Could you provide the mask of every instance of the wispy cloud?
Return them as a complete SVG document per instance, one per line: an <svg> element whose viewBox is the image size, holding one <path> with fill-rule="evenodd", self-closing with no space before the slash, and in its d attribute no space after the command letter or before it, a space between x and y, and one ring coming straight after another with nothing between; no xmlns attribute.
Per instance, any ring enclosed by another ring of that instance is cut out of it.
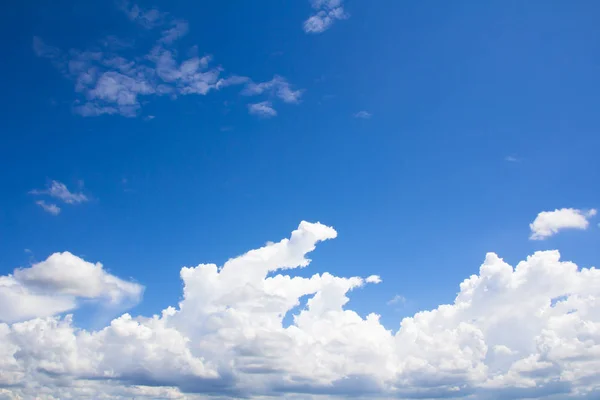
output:
<svg viewBox="0 0 600 400"><path fill-rule="evenodd" d="M224 70L221 66L211 66L213 59L211 55L196 56L180 59L173 45L190 30L188 22L174 17L155 8L145 9L128 1L123 1L117 4L128 18L146 29L158 31L158 37L149 52L141 57L127 58L116 53L132 42L111 36L102 42L104 48L80 51L73 48L66 52L47 44L39 37L33 38L33 50L37 56L48 59L64 76L73 81L78 98L74 103L73 111L82 116L119 115L127 117L139 116L143 97L158 96L168 96L174 99L181 95L206 95L210 92L250 82L248 77L234 74L229 76L221 77ZM297 103L303 91L291 89L289 84L284 78L276 76L272 81L258 84L263 92L269 90L286 103Z"/></svg>
<svg viewBox="0 0 600 400"><path fill-rule="evenodd" d="M64 183L57 181L53 180L47 187L46 189L42 190L35 189L30 191L30 194L39 195L47 195L51 197L59 199L64 202L68 204L77 204L82 203L88 201L88 197L84 193L71 192Z"/></svg>
<svg viewBox="0 0 600 400"><path fill-rule="evenodd" d="M387 305L391 305L404 304L406 301L405 297L397 294L391 299L387 302Z"/></svg>
<svg viewBox="0 0 600 400"><path fill-rule="evenodd" d="M551 211L540 212L530 226L531 233L530 240L543 240L556 234L560 231L566 229L575 229L584 230L588 228L590 218L594 217L597 213L597 209L591 209L586 211L570 208L564 208Z"/></svg>
<svg viewBox="0 0 600 400"><path fill-rule="evenodd" d="M182 20L176 20L172 22L171 27L162 32L162 36L159 41L166 44L171 44L178 39L186 35L189 30L189 26L187 22Z"/></svg>
<svg viewBox="0 0 600 400"><path fill-rule="evenodd" d="M48 203L47 203L43 200L40 200L36 201L36 204L42 208L42 209L50 214L55 215L55 216L59 214L61 210L56 204Z"/></svg>
<svg viewBox="0 0 600 400"><path fill-rule="evenodd" d="M356 113L354 115L355 118L366 119L368 119L372 117L372 113L363 110Z"/></svg>
<svg viewBox="0 0 600 400"><path fill-rule="evenodd" d="M304 32L314 34L321 33L330 28L333 23L337 20L345 19L349 17L348 13L343 9L343 0L311 0L312 6L315 10L315 14L311 15L303 24Z"/></svg>
<svg viewBox="0 0 600 400"><path fill-rule="evenodd" d="M505 161L513 163L519 162L520 160L520 159L514 156L510 155L505 157Z"/></svg>
<svg viewBox="0 0 600 400"><path fill-rule="evenodd" d="M276 75L272 80L260 83L249 82L241 93L250 96L263 94L264 93L268 93L273 96L274 96L287 103L298 103L303 93L303 90L293 90L287 80L280 76Z"/></svg>
<svg viewBox="0 0 600 400"><path fill-rule="evenodd" d="M110 35L100 40L100 44L104 47L110 50L116 51L125 49L133 47L135 41L131 39L123 39L113 35Z"/></svg>
<svg viewBox="0 0 600 400"><path fill-rule="evenodd" d="M249 77L241 76L234 75L227 78L223 78L218 80L216 86L217 89L219 89L230 86L243 84L249 81Z"/></svg>
<svg viewBox="0 0 600 400"><path fill-rule="evenodd" d="M160 12L157 8L143 9L136 4L134 4L126 0L117 2L119 9L124 12L127 17L141 26L147 29L151 29L162 25L168 14Z"/></svg>
<svg viewBox="0 0 600 400"><path fill-rule="evenodd" d="M249 114L254 115L264 118L270 118L276 116L277 114L276 110L272 107L272 103L268 101L258 103L250 104L248 106Z"/></svg>
<svg viewBox="0 0 600 400"><path fill-rule="evenodd" d="M250 114L257 115L264 117L272 117L278 115L272 106L272 100L277 99L289 104L298 104L304 91L299 89L294 90L288 81L280 76L276 75L269 81L258 83L248 80L241 94L248 96L252 96L267 95L270 100L252 104L248 106Z"/></svg>

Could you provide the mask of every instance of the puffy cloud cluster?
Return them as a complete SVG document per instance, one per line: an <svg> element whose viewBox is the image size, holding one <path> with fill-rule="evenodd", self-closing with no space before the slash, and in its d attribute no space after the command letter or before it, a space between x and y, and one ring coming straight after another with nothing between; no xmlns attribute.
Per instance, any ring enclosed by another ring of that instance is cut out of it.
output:
<svg viewBox="0 0 600 400"><path fill-rule="evenodd" d="M570 208L564 208L551 211L540 212L534 221L530 224L531 234L530 239L535 240L543 240L558 233L560 230L569 229L575 229L584 230L588 228L589 224L589 219L597 214L597 210L591 209L586 211Z"/></svg>
<svg viewBox="0 0 600 400"><path fill-rule="evenodd" d="M312 15L303 23L304 32L314 34L323 32L330 28L334 21L349 18L343 7L343 0L311 0L312 6L315 10L315 14Z"/></svg>
<svg viewBox="0 0 600 400"><path fill-rule="evenodd" d="M487 255L477 274L463 281L454 302L401 320L398 330L387 330L374 313L364 317L346 307L350 291L382 281L378 276L341 278L327 273L315 274L309 278L288 275L288 271L310 265L306 256L320 241L336 238L336 230L321 224L303 222L288 238L229 260L223 265L206 264L182 268L183 296L179 304L151 317L133 317L126 313L98 332L75 328L72 317L47 317L48 312L39 312L39 317L10 325L0 323L0 386L7 398L28 398L43 393L49 398L196 398L201 395L264 398L293 394L328 397L342 395L407 398L596 398L600 393L600 271L561 261L558 251L537 252L513 268L493 253ZM95 295L115 289L98 277L95 284L81 284L78 279L53 278L55 267L42 265L16 272L12 278L27 286L52 288L60 295ZM306 305L293 315L293 323L286 327L282 320L307 298ZM81 272L91 275L89 264Z"/></svg>
<svg viewBox="0 0 600 400"><path fill-rule="evenodd" d="M111 36L103 41L104 48L99 48L82 51L73 49L67 52L47 44L38 37L33 38L33 48L36 55L50 60L56 68L75 83L75 90L79 95L73 110L82 116L117 115L132 117L139 115L141 108L141 98L151 96L169 96L173 98L184 95L206 95L211 91L250 82L249 78L236 75L220 77L224 70L219 66L211 66L212 58L209 54L202 57L193 55L185 59L180 59L174 47L175 42L187 34L189 30L188 23L156 9L144 9L127 1L119 2L119 7L130 20L149 30L159 30L160 34L149 53L140 57L130 58L123 57L117 51L128 47L128 42ZM273 81L259 84L248 84L248 88L260 87L262 91L274 89L276 96L289 103L297 103L302 91L292 91L284 78L276 76ZM251 105L248 112L255 114L255 108ZM196 53L195 47L190 53Z"/></svg>

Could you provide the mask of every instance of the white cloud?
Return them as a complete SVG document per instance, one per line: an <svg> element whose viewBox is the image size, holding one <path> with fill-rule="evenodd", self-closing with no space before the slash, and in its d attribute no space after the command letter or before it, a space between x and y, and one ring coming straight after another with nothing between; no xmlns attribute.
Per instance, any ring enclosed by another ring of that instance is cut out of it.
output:
<svg viewBox="0 0 600 400"><path fill-rule="evenodd" d="M219 79L216 85L216 88L219 89L230 86L235 85L243 84L247 82L249 79L248 77L234 75L227 78Z"/></svg>
<svg viewBox="0 0 600 400"><path fill-rule="evenodd" d="M511 155L505 157L505 161L513 163L518 162L519 162L519 159L517 157L513 156L509 156Z"/></svg>
<svg viewBox="0 0 600 400"><path fill-rule="evenodd" d="M168 17L168 14L160 12L157 8L148 9L144 9L135 4L133 4L129 1L125 0L117 3L119 7L126 15L130 20L135 22L147 29L152 29L160 26L164 24L164 20Z"/></svg>
<svg viewBox="0 0 600 400"><path fill-rule="evenodd" d="M362 110L364 111L360 111L354 114L354 117L357 118L364 119L368 119L372 117L372 115L370 112L366 111Z"/></svg>
<svg viewBox="0 0 600 400"><path fill-rule="evenodd" d="M156 9L144 9L127 1L121 1L119 6L129 19L150 30L158 30L158 36L148 54L131 58L126 58L114 52L130 47L130 42L111 36L102 42L106 49L81 51L75 49L65 52L55 47L49 46L36 36L33 40L33 49L37 56L49 59L52 63L64 76L73 81L78 97L73 107L75 113L87 117L106 115L120 115L126 117L134 117L139 116L143 97L169 95L173 100L182 95L205 95L214 90L219 90L232 86L247 83L251 79L237 74L222 78L223 68L219 66L211 66L212 58L209 54L203 57L191 56L185 59L180 59L174 46L179 39L187 34L189 27L188 22L171 16ZM266 84L270 85L269 92L288 103L298 103L302 91L291 89L289 83L283 78L276 76L272 82ZM191 53L197 52L194 46Z"/></svg>
<svg viewBox="0 0 600 400"><path fill-rule="evenodd" d="M315 10L315 14L311 16L304 22L303 26L305 33L321 33L330 28L334 21L349 18L343 7L343 0L312 0L312 6Z"/></svg>
<svg viewBox="0 0 600 400"><path fill-rule="evenodd" d="M268 101L264 101L264 102L249 104L248 109L250 114L265 118L270 118L276 116L277 114L276 110L272 107L272 103Z"/></svg>
<svg viewBox="0 0 600 400"><path fill-rule="evenodd" d="M406 300L404 296L396 294L392 299L390 299L387 303L387 305L393 305L397 304L402 303L402 304L406 302Z"/></svg>
<svg viewBox="0 0 600 400"><path fill-rule="evenodd" d="M43 200L39 200L35 203L39 206L45 211L53 215L57 215L60 213L61 209L56 205L57 204L47 203Z"/></svg>
<svg viewBox="0 0 600 400"><path fill-rule="evenodd" d="M242 94L249 96L259 95L264 93L268 93L277 97L286 103L298 103L303 93L303 90L292 90L290 85L285 78L276 75L272 80L260 83L249 82L246 86Z"/></svg>
<svg viewBox="0 0 600 400"><path fill-rule="evenodd" d="M564 208L551 211L540 212L535 219L530 225L531 233L530 239L535 240L543 240L558 233L560 230L569 229L577 229L584 230L588 228L590 218L596 215L597 211L593 209L586 211L570 208Z"/></svg>
<svg viewBox="0 0 600 400"><path fill-rule="evenodd" d="M131 299L137 303L142 293L142 287L138 284L122 280L106 272L100 263L92 264L68 252L53 254L43 261L23 269L16 269L13 274L15 279L29 287L37 287L45 291L84 298L105 298L112 303L120 303L126 299Z"/></svg>
<svg viewBox="0 0 600 400"><path fill-rule="evenodd" d="M46 317L8 325L0 323L0 378L7 394L29 398L43 394L49 398L195 398L193 393L252 398L280 397L292 393L332 397L353 395L368 398L478 398L487 399L520 398L597 398L600 388L600 271L561 261L558 251L537 252L513 268L493 253L487 255L477 274L463 281L454 302L403 319L398 329L389 330L382 326L376 313L362 317L347 307L349 292L368 283L369 278L353 277L345 278L323 273L308 278L286 275L287 270L309 266L306 256L321 241L336 238L336 231L326 226L303 222L288 238L229 260L224 265L204 264L180 269L184 295L178 305L150 318L123 315L98 332L75 328L72 318ZM285 328L282 319L298 305L303 296L309 296L305 306L296 313L290 326Z"/></svg>
<svg viewBox="0 0 600 400"><path fill-rule="evenodd" d="M79 299L93 299L99 301L103 301L108 305L114 306L133 305L139 301L143 292L143 287L136 283L124 281L106 272L100 263L92 264L68 252L51 254L45 261L34 264L30 267L15 269L12 275L0 276L0 321L13 321L36 317L46 317L74 309Z"/></svg>
<svg viewBox="0 0 600 400"><path fill-rule="evenodd" d="M382 282L380 276L376 275L371 275L367 277L365 281L368 283L373 283L377 284Z"/></svg>
<svg viewBox="0 0 600 400"><path fill-rule="evenodd" d="M172 44L176 40L186 35L189 30L189 26L187 22L182 20L174 20L171 27L162 32L162 36L160 42L167 44Z"/></svg>
<svg viewBox="0 0 600 400"><path fill-rule="evenodd" d="M64 202L68 204L77 204L89 201L86 195L82 193L76 193L69 191L66 185L58 181L52 180L48 186L46 190L39 190L35 189L30 191L30 194L39 195L47 195L51 197L59 199Z"/></svg>
<svg viewBox="0 0 600 400"><path fill-rule="evenodd" d="M39 317L46 317L50 316L74 309L76 305L74 297L64 296L48 295L30 290L28 287L23 285L12 276L7 276L0 276L0 322L10 322ZM0 371L1 376L3 371Z"/></svg>
<svg viewBox="0 0 600 400"><path fill-rule="evenodd" d="M104 115L108 115L119 114L123 116L129 117L133 117L137 115L138 107L123 107L103 106L90 102L80 105L74 107L74 112L82 116L87 117L92 117Z"/></svg>
<svg viewBox="0 0 600 400"><path fill-rule="evenodd" d="M276 75L272 80L259 83L255 83L248 79L245 80L246 84L242 94L248 96L254 96L268 94L270 98L276 97L286 103L298 104L304 90L293 90L287 80L280 76ZM266 118L276 117L277 113L273 106L271 101L264 101L257 103L252 103L247 106L250 114ZM242 83L238 78L237 82Z"/></svg>

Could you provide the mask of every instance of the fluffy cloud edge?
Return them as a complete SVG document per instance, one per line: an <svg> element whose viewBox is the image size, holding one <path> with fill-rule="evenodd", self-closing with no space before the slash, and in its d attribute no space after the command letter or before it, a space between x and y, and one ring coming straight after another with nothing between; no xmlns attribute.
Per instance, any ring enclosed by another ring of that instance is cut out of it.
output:
<svg viewBox="0 0 600 400"><path fill-rule="evenodd" d="M140 302L145 287L137 283L125 281L107 272L100 263L93 264L68 252L51 254L47 259L25 268L16 268L11 275L0 276L0 321L9 322L21 321L29 318L40 317L47 317L76 309L81 300L95 301L108 306L117 308L130 307Z"/></svg>

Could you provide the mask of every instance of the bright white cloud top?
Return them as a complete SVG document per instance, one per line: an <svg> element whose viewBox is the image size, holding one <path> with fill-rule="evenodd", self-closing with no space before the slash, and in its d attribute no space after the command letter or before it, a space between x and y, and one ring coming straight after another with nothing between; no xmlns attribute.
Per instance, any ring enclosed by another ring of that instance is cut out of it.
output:
<svg viewBox="0 0 600 400"><path fill-rule="evenodd" d="M531 234L530 239L535 240L543 240L554 235L560 231L566 229L575 229L584 230L588 228L590 218L596 216L597 210L593 209L586 211L570 208L564 208L551 211L540 212L534 221L530 224Z"/></svg>
<svg viewBox="0 0 600 400"><path fill-rule="evenodd" d="M278 397L286 393L333 396L351 394L371 398L381 396L429 398L433 397L512 398L556 396L563 398L594 396L600 388L600 271L561 261L558 251L537 252L513 268L493 253L488 254L478 273L463 281L455 302L403 319L396 331L384 329L375 313L363 317L346 307L349 292L370 283L379 283L379 276L339 278L326 272L307 278L289 276L286 271L310 264L306 256L319 242L337 237L334 229L318 223L302 222L290 237L229 260L221 267L210 263L180 269L184 288L181 302L152 317L133 317L126 313L99 331L77 329L71 316L50 316L74 308L78 297L118 300L141 295L141 287L108 274L100 264L91 264L69 253L57 253L30 268L16 270L13 275L0 278L2 321L25 320L14 324L0 323L0 389L0 398L98 398L195 398L209 394L231 397ZM285 328L282 319L308 295L306 307L293 316L293 323Z"/></svg>
<svg viewBox="0 0 600 400"><path fill-rule="evenodd" d="M143 291L143 286L133 282L128 282L106 272L100 263L92 264L68 252L53 254L44 261L34 264L28 268L15 269L12 275L0 276L0 321L9 322L35 317L44 317L76 309L79 300L84 299L99 301L111 306L136 304L141 298Z"/></svg>

